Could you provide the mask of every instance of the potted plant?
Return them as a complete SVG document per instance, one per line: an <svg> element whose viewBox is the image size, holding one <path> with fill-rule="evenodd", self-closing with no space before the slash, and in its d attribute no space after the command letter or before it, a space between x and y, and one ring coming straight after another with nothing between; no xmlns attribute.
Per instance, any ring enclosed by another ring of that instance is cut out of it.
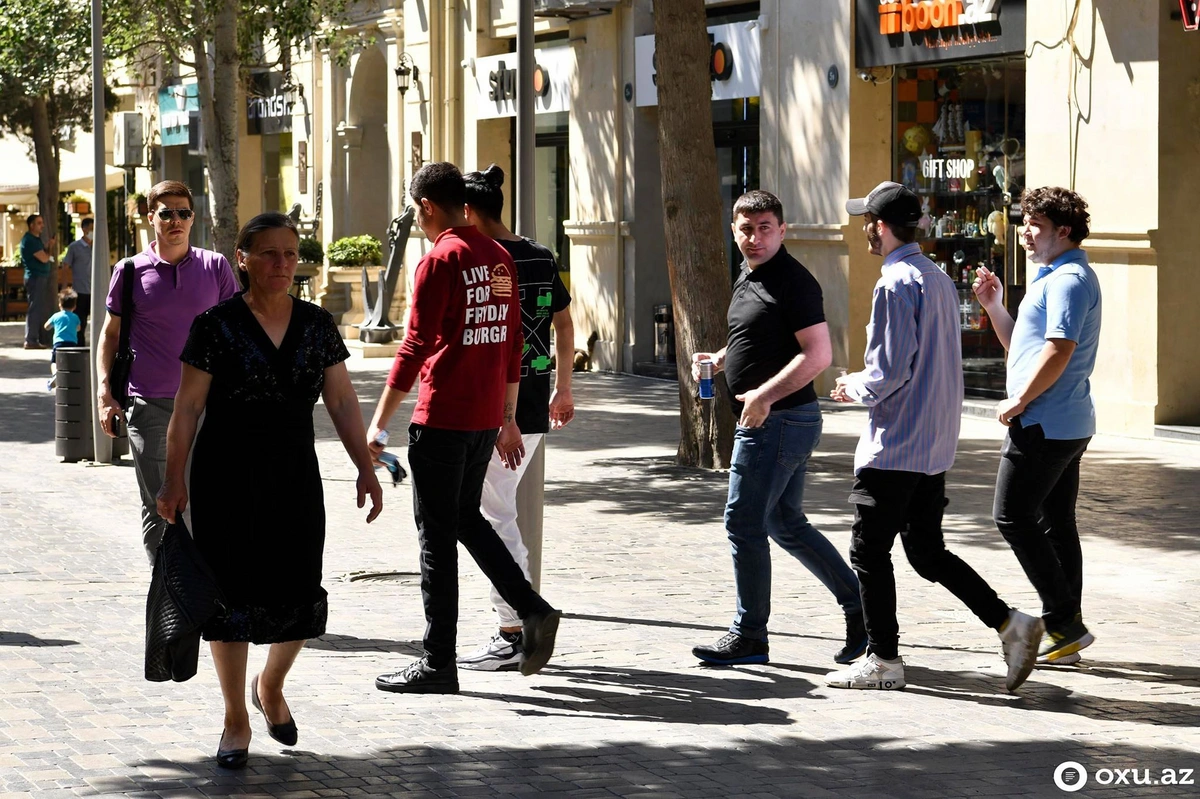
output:
<svg viewBox="0 0 1200 799"><path fill-rule="evenodd" d="M366 265L382 265L382 244L378 239L368 234L358 236L340 238L331 244L328 253L330 264L334 266L352 267Z"/></svg>
<svg viewBox="0 0 1200 799"><path fill-rule="evenodd" d="M70 213L78 215L88 214L91 210L90 201L81 195L76 193L66 197L66 204Z"/></svg>
<svg viewBox="0 0 1200 799"><path fill-rule="evenodd" d="M299 260L303 263L321 264L324 259L324 252L322 247L318 240L313 237L302 237L299 241L298 250Z"/></svg>
<svg viewBox="0 0 1200 799"><path fill-rule="evenodd" d="M145 194L141 192L136 192L128 197L126 201L126 207L127 213L131 216L148 216L149 212L147 198Z"/></svg>

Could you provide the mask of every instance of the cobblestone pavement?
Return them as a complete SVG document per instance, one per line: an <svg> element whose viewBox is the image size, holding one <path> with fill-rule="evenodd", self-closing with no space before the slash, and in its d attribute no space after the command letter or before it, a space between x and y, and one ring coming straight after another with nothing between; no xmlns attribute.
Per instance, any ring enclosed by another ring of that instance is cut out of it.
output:
<svg viewBox="0 0 1200 799"><path fill-rule="evenodd" d="M593 797L1056 796L1055 766L1075 760L1090 772L1080 796L1195 796L1195 785L1140 785L1135 782L1200 777L1200 667L1194 662L1200 609L1199 448L1195 444L1100 437L1086 456L1080 510L1087 567L1085 614L1098 639L1081 666L1037 670L1017 697L1005 693L998 640L944 590L924 582L898 557L900 617L909 688L902 692L845 692L821 686L843 631L834 600L801 566L776 552L770 665L722 669L700 668L688 649L721 636L733 610L730 561L721 521L726 477L672 466L677 431L675 386L632 377L585 375L577 380L578 419L548 439L543 593L566 612L555 658L539 676L461 672L462 694L446 697L381 694L372 679L416 654L423 627L409 487L387 488L384 516L369 527L353 503L353 471L320 407L318 433L329 515L325 573L331 600L328 634L303 651L287 688L301 743L285 749L270 739L257 716L249 769L224 773L212 764L222 722L219 693L207 650L196 678L183 684L142 680L144 598L149 576L141 549L133 468L60 463L53 454L53 400L44 392L45 354L20 350L17 328L0 327L0 796L548 796ZM987 419L965 418L958 464L951 475L947 541L1012 604L1036 609L1037 599L989 517L1001 430ZM824 438L812 461L807 503L812 518L844 552L848 546L850 453L865 416L858 409L827 412ZM495 625L484 579L466 556L462 564L460 650L482 643ZM374 406L388 363L350 362L366 411ZM230 452L230 490L253 490L254 475ZM251 674L263 663L265 650L251 651ZM385 571L391 579L351 579Z"/></svg>

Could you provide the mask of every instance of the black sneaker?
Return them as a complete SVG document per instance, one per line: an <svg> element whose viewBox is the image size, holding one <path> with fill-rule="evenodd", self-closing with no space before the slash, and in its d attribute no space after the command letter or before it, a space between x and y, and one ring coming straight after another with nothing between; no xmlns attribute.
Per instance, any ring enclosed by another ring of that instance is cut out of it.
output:
<svg viewBox="0 0 1200 799"><path fill-rule="evenodd" d="M1047 630L1045 639L1037 656L1038 663L1059 663L1069 656L1074 655L1094 642L1095 638L1083 623L1078 615L1073 622L1061 631Z"/></svg>
<svg viewBox="0 0 1200 799"><path fill-rule="evenodd" d="M837 664L848 664L865 654L868 646L868 638L862 612L846 616L846 633L845 646L836 653L834 659Z"/></svg>
<svg viewBox="0 0 1200 799"><path fill-rule="evenodd" d="M730 632L711 646L695 646L692 651L694 656L707 663L717 665L759 664L768 662L769 645L767 641L750 639Z"/></svg>
<svg viewBox="0 0 1200 799"><path fill-rule="evenodd" d="M553 653L557 631L562 612L549 607L547 610L533 613L522 619L524 657L520 664L519 668L522 675L529 676L538 672L546 665Z"/></svg>
<svg viewBox="0 0 1200 799"><path fill-rule="evenodd" d="M456 664L452 661L440 669L434 669L429 666L427 655L411 663L403 671L377 676L375 683L377 689L390 692L451 694L459 692Z"/></svg>

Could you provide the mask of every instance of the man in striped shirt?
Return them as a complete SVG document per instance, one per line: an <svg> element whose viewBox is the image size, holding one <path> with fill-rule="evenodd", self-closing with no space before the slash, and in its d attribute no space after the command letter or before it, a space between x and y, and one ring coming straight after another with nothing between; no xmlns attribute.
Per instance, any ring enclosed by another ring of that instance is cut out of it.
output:
<svg viewBox="0 0 1200 799"><path fill-rule="evenodd" d="M849 669L830 673L825 680L831 687L897 689L905 686L903 664L899 656L895 581L890 552L898 533L913 569L928 581L942 583L982 621L999 632L1008 669L1006 687L1013 692L1030 674L1044 627L1040 620L1009 607L972 568L945 548L942 532L946 473L953 464L961 420L963 388L957 287L920 249L914 238L922 210L916 195L897 183L883 182L866 197L846 202L847 213L865 217L864 231L872 254L884 256L881 277L875 285L863 371L840 377L830 396L838 402L860 402L869 407L869 422L855 451L855 483L850 499L855 508L850 560L858 575L869 645L867 658Z"/></svg>

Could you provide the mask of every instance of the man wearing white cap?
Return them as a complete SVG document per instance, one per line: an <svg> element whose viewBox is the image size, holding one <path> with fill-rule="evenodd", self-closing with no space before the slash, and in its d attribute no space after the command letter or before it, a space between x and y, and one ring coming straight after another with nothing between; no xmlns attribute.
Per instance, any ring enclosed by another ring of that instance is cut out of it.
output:
<svg viewBox="0 0 1200 799"><path fill-rule="evenodd" d="M905 687L903 662L899 657L895 582L890 553L898 533L914 571L927 580L943 584L982 621L999 632L1008 669L1006 687L1013 692L1030 674L1044 627L1042 621L1009 607L972 568L945 548L942 532L946 473L953 464L961 421L963 390L958 294L954 282L923 254L914 237L922 211L917 195L899 184L884 181L866 197L846 202L848 214L865 217L864 229L871 253L884 258L881 276L875 285L863 371L840 377L830 396L840 402L858 401L869 407L869 421L856 449L854 487L849 500L855 505L850 560L858 575L869 644L867 657L855 666L827 675L826 684L838 688L896 689Z"/></svg>

